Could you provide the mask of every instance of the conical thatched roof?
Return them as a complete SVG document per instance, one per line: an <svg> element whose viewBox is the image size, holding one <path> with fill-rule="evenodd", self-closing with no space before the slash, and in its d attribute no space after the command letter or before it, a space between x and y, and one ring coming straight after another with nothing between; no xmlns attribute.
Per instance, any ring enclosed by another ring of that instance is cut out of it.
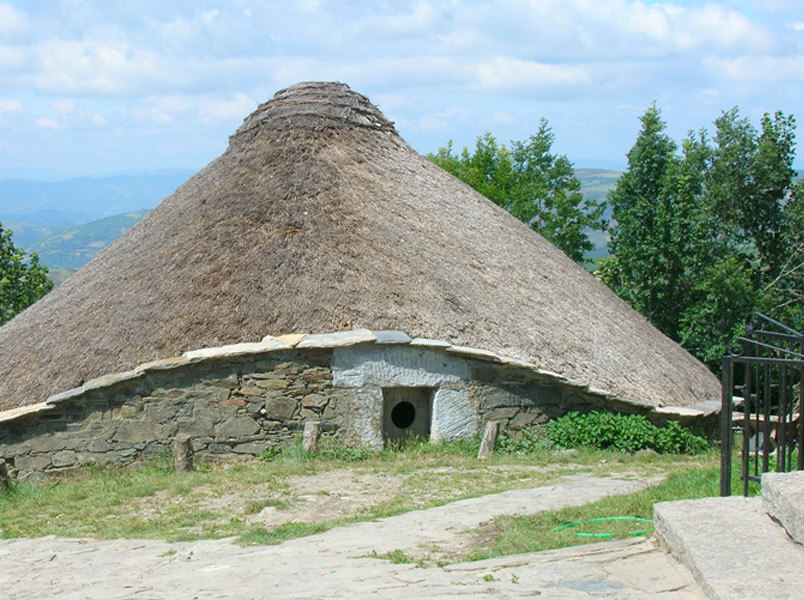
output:
<svg viewBox="0 0 804 600"><path fill-rule="evenodd" d="M337 83L304 83L281 91L247 118L232 138L226 152L208 165L70 279L0 329L0 410L33 403L99 375L129 369L141 362L179 354L185 350L260 339L264 335L291 332L326 332L353 328L400 329L414 335L482 348L532 363L632 401L648 404L689 405L718 395L718 380L700 363L660 333L570 259L510 215L412 150L396 133L392 124L364 97Z"/></svg>

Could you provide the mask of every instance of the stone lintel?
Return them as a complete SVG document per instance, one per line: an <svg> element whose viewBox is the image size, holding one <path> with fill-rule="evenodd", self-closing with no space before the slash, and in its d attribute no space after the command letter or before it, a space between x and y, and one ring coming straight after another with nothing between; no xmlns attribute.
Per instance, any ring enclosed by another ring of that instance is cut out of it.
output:
<svg viewBox="0 0 804 600"><path fill-rule="evenodd" d="M180 356L156 360L140 364L135 369L136 372L150 371L155 370L168 370L185 366L197 362L198 359L191 359L185 356Z"/></svg>
<svg viewBox="0 0 804 600"><path fill-rule="evenodd" d="M451 345L445 349L449 353L467 358L474 359L486 362L503 363L502 359L495 353L465 346L457 346Z"/></svg>
<svg viewBox="0 0 804 600"><path fill-rule="evenodd" d="M50 410L54 407L46 401L40 403L19 407L5 411L0 412L0 422L10 421L25 415Z"/></svg>
<svg viewBox="0 0 804 600"><path fill-rule="evenodd" d="M383 344L408 344L411 342L411 338L405 332L398 330L381 330L372 332L376 338L376 344L380 345Z"/></svg>
<svg viewBox="0 0 804 600"><path fill-rule="evenodd" d="M279 340L267 336L260 342L249 342L226 345L220 347L199 349L186 352L182 355L188 359L199 359L224 358L238 356L248 354L258 354L278 350L287 350L292 348L292 346Z"/></svg>
<svg viewBox="0 0 804 600"><path fill-rule="evenodd" d="M658 406L653 408L653 412L658 414L679 416L680 417L702 417L705 413L702 411L692 407L666 406Z"/></svg>
<svg viewBox="0 0 804 600"><path fill-rule="evenodd" d="M299 342L305 338L307 334L301 333L289 333L284 335L274 336L267 335L261 339L264 342L272 340L276 340L280 342L288 345L291 347L295 347Z"/></svg>
<svg viewBox="0 0 804 600"><path fill-rule="evenodd" d="M418 346L427 348L442 349L446 349L452 346L449 342L424 338L414 338L408 343L412 346Z"/></svg>
<svg viewBox="0 0 804 600"><path fill-rule="evenodd" d="M135 379L143 376L145 372L134 370L124 372L104 375L90 380L84 383L82 387L84 391L108 387L119 382Z"/></svg>
<svg viewBox="0 0 804 600"><path fill-rule="evenodd" d="M85 390L83 386L79 386L50 396L46 400L47 405L53 405L58 403L64 401L74 398L83 394Z"/></svg>
<svg viewBox="0 0 804 600"><path fill-rule="evenodd" d="M297 344L296 348L330 348L350 346L365 343L375 342L377 338L372 332L366 329L353 330L322 334L310 334L306 336Z"/></svg>

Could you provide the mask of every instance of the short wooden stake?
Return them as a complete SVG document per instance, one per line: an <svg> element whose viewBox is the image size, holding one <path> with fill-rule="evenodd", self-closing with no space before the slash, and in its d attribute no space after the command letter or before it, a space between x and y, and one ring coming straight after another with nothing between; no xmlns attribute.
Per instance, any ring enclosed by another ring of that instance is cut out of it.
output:
<svg viewBox="0 0 804 600"><path fill-rule="evenodd" d="M0 459L0 490L10 489L11 485L11 477L8 471L8 466L4 459Z"/></svg>
<svg viewBox="0 0 804 600"><path fill-rule="evenodd" d="M186 434L178 434L174 440L173 450L174 458L174 468L176 472L188 472L193 471L193 457L192 438Z"/></svg>
<svg viewBox="0 0 804 600"><path fill-rule="evenodd" d="M303 433L302 446L303 451L311 453L315 453L318 449L318 445L321 433L321 425L320 421L306 421L305 424Z"/></svg>
<svg viewBox="0 0 804 600"><path fill-rule="evenodd" d="M488 421L485 430L477 458L480 460L486 460L493 453L497 436L498 436L500 423L499 421Z"/></svg>

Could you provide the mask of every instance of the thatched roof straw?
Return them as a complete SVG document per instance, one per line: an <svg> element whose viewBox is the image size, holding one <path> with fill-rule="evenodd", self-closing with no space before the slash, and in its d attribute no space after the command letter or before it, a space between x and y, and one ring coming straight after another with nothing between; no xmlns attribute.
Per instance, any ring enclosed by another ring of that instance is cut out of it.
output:
<svg viewBox="0 0 804 600"><path fill-rule="evenodd" d="M337 83L305 83L283 90L249 116L232 137L227 151L198 173L70 279L0 329L0 410L33 403L91 378L192 349L260 339L267 334L334 331L353 328L400 329L412 334L495 351L639 403L685 405L718 396L718 380L700 363L658 331L568 257L516 219L412 150L397 134L392 124L364 97Z"/></svg>

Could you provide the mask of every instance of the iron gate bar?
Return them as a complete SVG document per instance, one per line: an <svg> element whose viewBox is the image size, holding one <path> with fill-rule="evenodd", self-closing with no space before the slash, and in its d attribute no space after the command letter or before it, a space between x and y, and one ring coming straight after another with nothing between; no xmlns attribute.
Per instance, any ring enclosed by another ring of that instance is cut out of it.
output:
<svg viewBox="0 0 804 600"><path fill-rule="evenodd" d="M721 428L721 495L730 495L734 432L740 432L742 443L740 460L743 494L748 495L750 481L761 482L761 473L774 468L779 472L795 469L804 470L804 455L801 451L801 443L804 438L804 418L801 413L804 406L804 334L760 313L752 313L744 335L734 340L739 343L729 355L723 356ZM734 422L733 401L742 396L742 416ZM737 370L741 375L742 385L737 384ZM770 331L772 327L782 331Z"/></svg>

